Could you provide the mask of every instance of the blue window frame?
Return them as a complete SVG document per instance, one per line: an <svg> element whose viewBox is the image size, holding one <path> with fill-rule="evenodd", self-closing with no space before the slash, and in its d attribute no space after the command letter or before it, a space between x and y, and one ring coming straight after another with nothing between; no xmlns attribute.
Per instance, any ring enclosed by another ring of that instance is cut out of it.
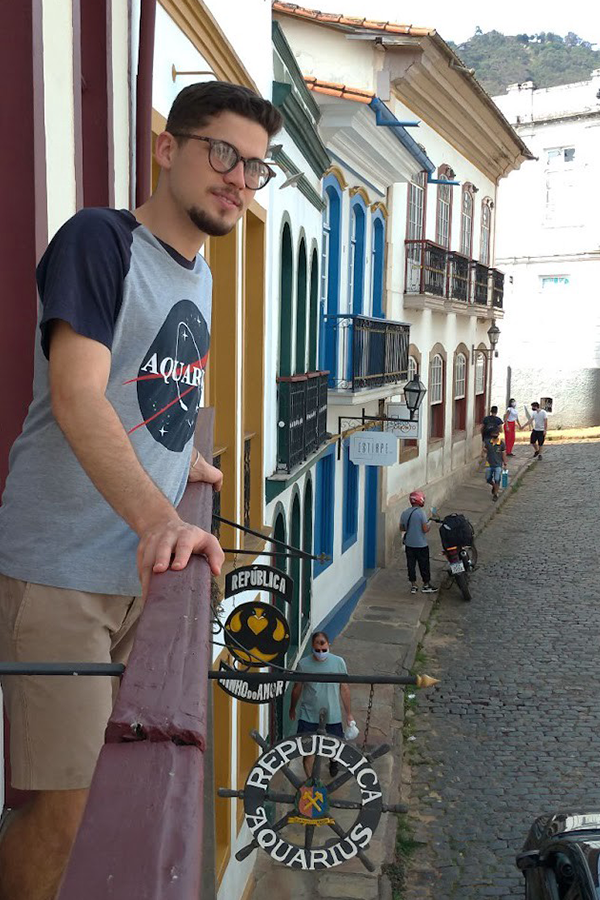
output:
<svg viewBox="0 0 600 900"><path fill-rule="evenodd" d="M358 527L358 484L359 468L350 459L348 443L344 448L344 468L343 475L344 483L343 506L342 553L356 542Z"/></svg>
<svg viewBox="0 0 600 900"><path fill-rule="evenodd" d="M372 315L376 318L384 318L383 303L383 298L385 267L385 221L382 213L378 210L374 215L372 221L372 247L371 270L372 296Z"/></svg>
<svg viewBox="0 0 600 900"><path fill-rule="evenodd" d="M315 523L314 543L315 555L325 554L333 558L335 499L335 445L318 461L316 468ZM332 559L323 563L314 561L313 577L315 578L331 565Z"/></svg>
<svg viewBox="0 0 600 900"><path fill-rule="evenodd" d="M336 316L339 311L341 240L342 189L336 177L330 174L324 181L324 198L326 205L323 215L323 232L321 274L321 315ZM327 325L323 321L320 331L320 368L330 372L330 385L335 384L337 377L337 352L338 346L336 321L330 318Z"/></svg>
<svg viewBox="0 0 600 900"><path fill-rule="evenodd" d="M352 313L357 315L364 314L364 296L365 244L366 222L366 207L361 195L355 195L351 203L350 214L350 245L349 268L349 305Z"/></svg>

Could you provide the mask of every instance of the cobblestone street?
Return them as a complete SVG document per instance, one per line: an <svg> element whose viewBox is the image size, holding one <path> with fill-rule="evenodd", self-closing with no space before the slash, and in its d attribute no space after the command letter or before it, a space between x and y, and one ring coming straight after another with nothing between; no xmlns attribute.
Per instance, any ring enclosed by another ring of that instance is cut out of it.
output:
<svg viewBox="0 0 600 900"><path fill-rule="evenodd" d="M478 539L480 567L472 582L474 601L466 605L455 591L443 593L424 646L427 672L443 682L431 692L421 692L412 726L414 739L406 744L406 760L410 774L410 819L419 845L413 855L402 900L481 900L488 897L524 897L524 880L513 861L536 815L565 808L600 809L600 555L598 535L600 492L598 473L599 444L546 445L544 459L527 474L517 491Z"/></svg>

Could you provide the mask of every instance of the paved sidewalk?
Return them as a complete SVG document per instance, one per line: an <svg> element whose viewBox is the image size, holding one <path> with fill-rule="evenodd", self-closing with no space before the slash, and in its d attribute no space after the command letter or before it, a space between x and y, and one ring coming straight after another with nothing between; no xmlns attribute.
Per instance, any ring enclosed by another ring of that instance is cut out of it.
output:
<svg viewBox="0 0 600 900"><path fill-rule="evenodd" d="M335 641L334 652L345 658L352 673L405 674L412 668L436 595L410 594L401 542L398 537L395 563L373 575L346 628ZM397 824L395 816L385 814L367 852L377 869L370 874L356 858L336 869L312 873L289 869L275 863L263 852L258 854L255 869L255 885L251 900L260 900L273 895L279 900L392 900L391 884L382 871L382 865L393 860ZM400 688L388 685L375 687L367 750L385 742L392 745L393 751L375 763L386 803L401 802L402 770L402 733L404 714L404 694ZM525 472L534 462L529 448L519 447L510 462L509 488L502 492L497 503L492 502L482 465L437 508L440 518L451 512L462 512L470 520L478 534L505 503ZM369 690L367 686L352 686L353 711L361 732L356 743L362 745ZM440 584L444 564L437 528L433 528L429 540L434 584Z"/></svg>

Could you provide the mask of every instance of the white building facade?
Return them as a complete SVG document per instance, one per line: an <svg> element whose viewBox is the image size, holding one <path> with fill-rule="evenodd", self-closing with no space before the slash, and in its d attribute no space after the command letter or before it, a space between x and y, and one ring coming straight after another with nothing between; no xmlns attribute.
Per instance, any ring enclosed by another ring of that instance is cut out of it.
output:
<svg viewBox="0 0 600 900"><path fill-rule="evenodd" d="M498 265L506 272L505 315L494 380L494 396L499 404L514 396L521 407L537 399L551 411L551 427L586 427L600 424L600 315L598 311L598 282L600 278L600 229L597 212L600 196L597 161L600 157L600 70L596 70L588 81L537 90L532 83L516 84L494 99L537 158L510 176L501 185L499 194L497 248Z"/></svg>

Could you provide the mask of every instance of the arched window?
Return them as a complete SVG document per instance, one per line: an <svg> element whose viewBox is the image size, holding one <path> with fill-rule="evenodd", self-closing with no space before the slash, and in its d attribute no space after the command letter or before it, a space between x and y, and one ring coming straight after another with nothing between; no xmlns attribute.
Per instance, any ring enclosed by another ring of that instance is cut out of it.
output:
<svg viewBox="0 0 600 900"><path fill-rule="evenodd" d="M477 352L475 362L475 421L476 425L480 425L486 413L487 404L486 399L487 361L485 355Z"/></svg>
<svg viewBox="0 0 600 900"><path fill-rule="evenodd" d="M352 200L350 215L350 244L349 267L349 303L352 313L358 315L364 313L363 291L364 287L365 251L365 240L366 220L364 200L357 194Z"/></svg>
<svg viewBox="0 0 600 900"><path fill-rule="evenodd" d="M372 315L376 318L380 318L384 317L383 304L384 278L385 276L385 222L382 214L379 210L373 215L372 226L371 282L372 284Z"/></svg>
<svg viewBox="0 0 600 900"><path fill-rule="evenodd" d="M286 665L291 665L295 658L300 643L301 593L301 562L299 556L292 556L290 563L290 574L294 587L291 608L287 613L290 629L290 644L286 658ZM296 493L292 504L291 518L289 531L291 546L301 550L302 535L300 501L298 493Z"/></svg>
<svg viewBox="0 0 600 900"><path fill-rule="evenodd" d="M342 189L335 175L328 175L324 182L324 193L325 207L323 217L323 231L321 273L321 300L322 312L326 317L322 323L320 349L320 368L330 372L329 385L333 387L337 380L338 330L335 318L339 311L339 299L341 244L341 211Z"/></svg>
<svg viewBox="0 0 600 900"><path fill-rule="evenodd" d="M481 263L486 266L490 265L491 228L492 207L492 202L490 198L486 198L482 201L481 216L480 258Z"/></svg>
<svg viewBox="0 0 600 900"><path fill-rule="evenodd" d="M438 184L437 201L436 232L436 242L446 249L450 249L451 231L452 205L452 187L448 185ZM438 172L438 177L442 182L454 180L454 172L447 166L441 166Z"/></svg>
<svg viewBox="0 0 600 900"><path fill-rule="evenodd" d="M312 577L310 559L302 558L302 590L301 613L301 632L303 638L311 624ZM304 495L303 530L303 543L302 548L306 554L313 554L313 502L312 481L308 478L306 484Z"/></svg>
<svg viewBox="0 0 600 900"><path fill-rule="evenodd" d="M473 230L474 186L468 183L463 185L462 192L461 225L461 236L460 251L462 255L472 258Z"/></svg>
<svg viewBox="0 0 600 900"><path fill-rule="evenodd" d="M333 445L319 460L316 467L315 512L314 554L318 556L322 554L333 557L335 502L335 461ZM315 578L331 564L331 560L322 563L316 560L313 565L313 574Z"/></svg>
<svg viewBox="0 0 600 900"><path fill-rule="evenodd" d="M281 241L280 298L280 326L279 371L280 376L288 376L292 374L292 295L293 273L293 259L292 240L290 227L287 222L283 228Z"/></svg>
<svg viewBox="0 0 600 900"><path fill-rule="evenodd" d="M429 437L432 439L444 438L444 360L439 353L434 355L430 363L429 378L429 402L430 406L429 427Z"/></svg>
<svg viewBox="0 0 600 900"><path fill-rule="evenodd" d="M412 381L418 371L418 365L417 361L414 356L409 356L408 360L407 377L407 382Z"/></svg>
<svg viewBox="0 0 600 900"><path fill-rule="evenodd" d="M318 307L318 287L319 289L318 256L316 248L312 253L309 284L310 282L309 319L308 360L308 365L309 371L315 371L317 368L317 353L319 324Z"/></svg>
<svg viewBox="0 0 600 900"><path fill-rule="evenodd" d="M466 431L466 406L467 384L467 359L464 352L459 352L455 355L454 378L454 431Z"/></svg>
<svg viewBox="0 0 600 900"><path fill-rule="evenodd" d="M306 372L306 341L307 319L307 265L306 244L304 238L301 239L298 253L297 280L296 325L296 339L295 374L301 374Z"/></svg>

